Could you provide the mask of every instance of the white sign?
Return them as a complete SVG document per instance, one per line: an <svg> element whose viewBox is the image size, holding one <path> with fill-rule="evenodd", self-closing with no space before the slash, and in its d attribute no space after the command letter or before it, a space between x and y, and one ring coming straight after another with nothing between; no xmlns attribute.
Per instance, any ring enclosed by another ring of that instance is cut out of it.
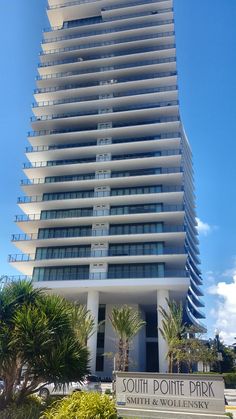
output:
<svg viewBox="0 0 236 419"><path fill-rule="evenodd" d="M116 372L116 391L117 407L131 408L145 410L154 410L177 411L210 414L223 414L225 411L224 396L224 382L222 377L217 375L179 374L138 373L131 373Z"/></svg>

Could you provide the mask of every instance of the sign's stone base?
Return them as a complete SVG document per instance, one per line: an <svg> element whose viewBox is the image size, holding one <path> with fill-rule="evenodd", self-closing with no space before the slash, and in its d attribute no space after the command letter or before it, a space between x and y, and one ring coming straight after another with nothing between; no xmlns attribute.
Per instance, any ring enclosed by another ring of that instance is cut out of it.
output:
<svg viewBox="0 0 236 419"><path fill-rule="evenodd" d="M120 418L129 418L154 419L158 418L159 419L226 419L225 414L210 414L202 413L204 414L175 411L165 411L159 410L161 411L146 410L148 409L142 410L143 409L125 408L121 407L117 408Z"/></svg>

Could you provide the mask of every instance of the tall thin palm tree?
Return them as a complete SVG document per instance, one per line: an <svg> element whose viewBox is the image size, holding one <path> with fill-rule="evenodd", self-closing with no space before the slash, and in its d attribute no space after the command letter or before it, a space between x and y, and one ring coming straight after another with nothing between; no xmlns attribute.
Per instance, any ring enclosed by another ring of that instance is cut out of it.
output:
<svg viewBox="0 0 236 419"><path fill-rule="evenodd" d="M146 322L141 319L139 312L131 307L125 305L121 307L114 307L112 310L111 316L109 317L114 330L119 338L118 352L117 363L117 370L124 371L128 371L129 365L129 357L130 343L140 330L146 323Z"/></svg>
<svg viewBox="0 0 236 419"><path fill-rule="evenodd" d="M87 341L94 332L94 326L95 324L94 319L91 313L87 310L85 306L77 304L75 304L72 311L72 317L77 337L79 341L82 346L86 346L87 345Z"/></svg>
<svg viewBox="0 0 236 419"><path fill-rule="evenodd" d="M175 348L177 344L182 338L184 334L186 329L183 320L183 308L182 303L178 303L175 301L166 299L168 308L166 309L160 306L159 311L162 317L162 327L158 329L162 335L168 346L168 351L166 357L168 360L168 372L172 372L173 368L173 364Z"/></svg>

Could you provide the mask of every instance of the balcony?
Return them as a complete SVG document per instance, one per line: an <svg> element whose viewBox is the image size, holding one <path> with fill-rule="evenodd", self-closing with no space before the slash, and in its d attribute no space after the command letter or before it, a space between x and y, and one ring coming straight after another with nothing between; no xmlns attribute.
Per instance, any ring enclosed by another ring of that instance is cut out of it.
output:
<svg viewBox="0 0 236 419"><path fill-rule="evenodd" d="M76 0L69 2L60 4L60 3L56 5L49 5L47 6L47 10L51 10L55 9L68 7L76 5L84 4L89 3L95 3L93 2L97 0Z"/></svg>
<svg viewBox="0 0 236 419"><path fill-rule="evenodd" d="M150 119L146 121L144 120L126 121L120 122L116 122L112 123L112 127L107 127L112 129L122 127L132 127L133 130L136 126L151 124L155 124L157 125L161 123L175 122L179 122L181 118L177 117L164 117L166 118L156 119ZM34 131L28 132L28 137L34 137L58 134L79 133L79 132L83 133L86 131L102 131L102 129L97 127L97 124L95 124L82 128L84 129L79 129L78 127L73 129L60 129L44 130ZM103 128L107 130L108 132L108 128Z"/></svg>
<svg viewBox="0 0 236 419"><path fill-rule="evenodd" d="M96 251L96 256L92 255L91 250L87 252L83 252L80 254L76 252L67 252L62 256L63 253L58 252L57 251L55 255L51 254L49 256L45 255L40 257L35 256L35 254L15 254L9 255L8 260L9 263L20 262L38 261L60 259L70 259L85 258L98 259L96 258L106 259L110 257L113 259L121 257L127 257L127 260L131 256L136 257L141 256L145 257L146 256L160 256L160 261L162 255L185 255L185 251L184 248L174 247L168 247L164 248L162 252L157 251L149 253L139 253L131 251L128 253L116 254L112 251L108 251L108 255L104 255L104 251ZM86 265L88 262L86 259Z"/></svg>
<svg viewBox="0 0 236 419"><path fill-rule="evenodd" d="M102 7L104 8L102 10L106 11L111 10L122 8L138 6L139 5L144 5L154 3L163 3L164 0L137 0L130 2L131 1L121 3L117 3L116 5ZM163 11L163 9L159 9L157 13L159 13ZM171 10L171 11L174 9L168 9L168 11ZM166 10L165 8L164 10Z"/></svg>
<svg viewBox="0 0 236 419"><path fill-rule="evenodd" d="M114 34L125 31L130 30L148 28L154 26L169 25L174 23L173 19L168 19L170 20L163 20L159 21L155 20L154 22L144 23L136 23L128 25L118 26L111 29L90 30L90 31L74 34L70 35L58 36L54 38L47 38L42 40L42 44L44 45L45 44L58 42L63 41L81 39L79 38L94 36L99 35ZM102 24L106 23L103 20Z"/></svg>
<svg viewBox="0 0 236 419"><path fill-rule="evenodd" d="M67 210L75 208L84 208L97 205L125 206L128 205L143 205L148 202L150 203L162 203L165 205L179 205L183 204L184 192L179 186L179 191L175 188L160 192L151 192L146 191L145 193L129 193L123 194L119 193L108 195L94 196L91 192L91 196L85 198L85 195L75 195L73 191L67 195L65 200L59 195L57 200L55 195L53 199L44 200L40 195L19 198L18 204L21 209L28 214L33 214L41 211L62 210ZM149 187L153 189L153 186ZM139 187L140 191L141 187Z"/></svg>
<svg viewBox="0 0 236 419"><path fill-rule="evenodd" d="M109 162L119 160L130 160L134 159L158 157L169 156L174 156L183 154L179 148L178 148L171 150L171 149L147 153L142 152L138 153L119 155L113 155L110 160L105 160L96 161L96 156L88 158L81 159L77 159L48 161L28 162L23 164L23 169L39 168L43 167L62 166L64 165L79 164L95 162L101 163L105 162Z"/></svg>
<svg viewBox="0 0 236 419"><path fill-rule="evenodd" d="M45 203L59 200L73 199L71 200L77 199L81 199L98 198L103 199L111 197L126 197L132 195L138 195L143 193L141 192L135 193L135 190L133 193L121 195L112 195L114 194L100 196L96 196L93 191L89 191L91 193L88 197L86 193L85 196L74 196L75 192L68 193L68 197L64 193L64 196L59 198L52 196L52 199L46 199L40 195L19 197L17 201L19 204L26 203L30 203L45 202ZM167 186L162 188L162 191L154 192L155 194L174 192L181 192L185 189L181 186ZM145 195L149 193L152 194L153 192L143 192L144 196Z"/></svg>
<svg viewBox="0 0 236 419"><path fill-rule="evenodd" d="M71 235L68 233L62 233L62 235L51 235L46 237L42 237L42 234L35 233L19 234L13 234L11 240L12 242L25 241L40 240L61 239L85 237L90 237L95 236L94 232L92 232L92 226L91 229L86 232L85 230L82 235L77 236L73 235ZM166 223L160 231L152 232L156 234L169 233L173 233L184 232L186 231L184 226L182 225L167 225ZM110 235L109 230L105 236L110 236L111 239L113 237L111 236L121 235L119 233L115 234L114 232ZM131 233L127 233L128 235L133 234L131 235L136 235L145 234L145 233L133 232ZM96 237L100 237L99 233L98 235L97 233ZM151 231L150 233L146 233L148 234L152 235ZM126 236L125 232L122 236ZM186 253L185 251L181 252L182 253ZM124 237L125 241L127 239ZM167 247L164 248L167 249ZM168 249L170 249L169 246Z"/></svg>
<svg viewBox="0 0 236 419"><path fill-rule="evenodd" d="M25 179L21 180L21 186L45 185L49 186L48 185L56 183L73 182L81 181L96 180L96 183L99 183L100 180L105 180L109 183L111 179L119 178L122 182L122 177L130 179L131 177L149 176L155 175L159 176L167 174L179 174L183 173L183 168L161 168L159 169L154 169L153 173L149 173L144 169L139 170L137 174L132 174L132 170L128 175L124 172L113 173L110 177L105 176L97 178L95 178L95 173L91 174L90 177L81 175L76 175L65 177L67 176L63 176L48 178L47 179L43 178ZM147 180L148 182L148 177Z"/></svg>
<svg viewBox="0 0 236 419"><path fill-rule="evenodd" d="M65 144L51 145L30 146L25 149L26 153L33 153L51 151L77 148L91 146L97 146L100 147L105 145L103 143L99 146L97 144L97 140L93 140L95 141L89 141L85 143L84 142L80 143ZM177 138L180 139L181 135L180 131L175 133L168 133L155 136L147 137L148 136L137 138L113 138L111 145L127 143L131 143L132 144L137 142L152 141L167 139Z"/></svg>
<svg viewBox="0 0 236 419"><path fill-rule="evenodd" d="M28 222L30 223L36 221L47 221L52 222L49 220L54 220L54 222L58 219L65 220L69 218L78 218L78 216L74 215L67 215L66 217L60 216L62 217L50 216L49 216L45 218L44 219L40 213L35 214L33 213L31 214L16 215L14 220L16 223L21 222ZM153 215L157 213L174 212L183 212L184 210L184 206L182 205L163 205L162 209L158 210L159 209L155 209L155 212L151 212L144 209L136 212L136 213L132 212L129 214L125 213L121 215L124 216L130 216L131 218L135 216L135 214L141 214L142 218L144 213L145 214L151 213ZM79 218L82 217L98 217L99 215L95 210L94 214L91 210L91 213L86 214L82 216L80 214ZM113 214L115 215L106 215L103 217L100 214L100 218L104 218L109 218L110 222L115 222L111 220L116 218L118 214Z"/></svg>
<svg viewBox="0 0 236 419"><path fill-rule="evenodd" d="M91 43L83 44L81 46L81 39L80 41L80 45L76 45L46 50L40 52L40 56L44 57L48 55L54 54L58 54L66 52L71 52L83 49L105 46L114 45L144 40L149 39L165 38L174 36L174 31L165 31L167 32L135 36L135 35L127 37L127 35L122 38L118 38L114 39L114 37L111 39L106 41L104 38L100 41ZM165 24L169 24L173 22L172 20L167 20L151 25L155 27L161 25ZM88 34L84 39L87 41L88 39ZM165 44L161 48L165 49ZM52 65L50 61L47 65ZM173 44L173 48L175 48L175 44ZM45 61L44 63L46 66L47 64ZM143 28L138 28L141 29Z"/></svg>
<svg viewBox="0 0 236 419"><path fill-rule="evenodd" d="M74 112L58 114L50 115L44 115L35 117L31 117L31 121L32 123L36 122L39 123L47 121L53 121L57 119L63 119L88 116L95 115L103 116L108 114L112 114L112 116L117 113L134 111L138 111L147 109L160 108L171 107L168 109L170 113L173 107L178 106L179 103L178 100L172 100L156 102L152 103L151 101L156 99L151 93L150 98L150 102L146 103L138 102L137 100L135 104L129 104L121 106L115 105L109 105L112 106L106 109L102 109L84 110L80 112L76 111L74 114Z"/></svg>
<svg viewBox="0 0 236 419"><path fill-rule="evenodd" d="M46 101L31 104L33 109L41 107L45 107L57 105L77 103L85 102L98 101L100 106L105 102L112 101L117 98L121 98L129 96L143 95L151 93L169 92L178 91L178 85L169 85L171 86L166 86L147 88L140 89L126 90L122 92L114 92L111 97L104 97L102 100L101 95L82 96L74 97L70 97L65 99Z"/></svg>
<svg viewBox="0 0 236 419"><path fill-rule="evenodd" d="M172 54L175 56L169 57L165 57L153 60L150 60L145 63L144 61L137 61L126 64L114 64L106 65L107 69L103 71L101 75L102 75L104 79L104 73L108 78L110 74L118 76L119 74L119 70L131 69L135 69L139 67L143 70L142 67L145 67L146 73L148 69L147 65L157 65L165 63L171 63L176 61L175 54ZM95 68L89 68L84 70L80 70L64 69L67 71L56 73L58 72L53 72L49 74L43 74L38 76L37 75L35 79L39 81L47 80L58 79L65 77L67 78L73 76L81 76L85 75L91 78L92 73L98 75L101 71L98 66ZM165 45L165 48L161 47L153 47L137 50L139 51L133 50L125 51L122 55L122 52L113 55L113 61L116 56L118 58L124 56L126 60L129 58L134 58L131 56L144 53L160 51L167 52L174 47L171 45ZM78 64L83 60L70 58L58 61L53 61L49 66L49 63L45 63L46 67L50 66L54 66L66 64ZM87 57L87 59L92 61L100 58L100 56L96 56L92 57ZM39 67L44 67L44 65L39 65ZM99 83L103 82L101 80Z"/></svg>
<svg viewBox="0 0 236 419"><path fill-rule="evenodd" d="M39 88L34 90L34 94L40 94L58 92L63 92L67 90L78 89L85 87L92 87L97 86L97 88L104 91L104 87L103 83L101 86L101 81L96 81L94 86L93 84L81 85L81 83L72 83L65 85L60 86L52 87ZM154 77L147 76L147 80L154 78L158 78L158 80L163 77L163 78L166 77L177 76L177 72L175 71L166 71L164 72L160 72L153 76ZM116 84L116 90L120 87L126 87L126 85L122 85L123 82L117 83L117 81L111 80L107 82L105 86L107 90L107 86L112 87L112 90L114 90L114 84ZM142 78L138 79L138 78L134 80L134 82L138 81L143 80ZM174 61L175 63L175 57L174 59L173 63Z"/></svg>

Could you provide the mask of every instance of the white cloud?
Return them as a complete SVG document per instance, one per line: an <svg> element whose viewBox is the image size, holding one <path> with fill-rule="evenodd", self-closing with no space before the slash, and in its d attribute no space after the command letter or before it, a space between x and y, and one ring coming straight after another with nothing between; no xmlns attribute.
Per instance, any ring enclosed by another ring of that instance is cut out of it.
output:
<svg viewBox="0 0 236 419"><path fill-rule="evenodd" d="M212 271L208 271L204 273L204 279L207 285L215 284L216 280L216 274Z"/></svg>
<svg viewBox="0 0 236 419"><path fill-rule="evenodd" d="M197 222L197 227L199 234L204 234L202 235L206 236L210 233L212 229L210 225L209 224L202 221L198 218L196 218Z"/></svg>
<svg viewBox="0 0 236 419"><path fill-rule="evenodd" d="M217 300L216 305L210 314L215 318L215 324L216 328L220 330L220 335L223 340L226 344L232 344L236 335L236 266L234 269L230 269L224 272L221 277L227 277L229 272L231 277L230 282L220 281L218 284L211 286L208 290L209 293L218 297L218 302Z"/></svg>

